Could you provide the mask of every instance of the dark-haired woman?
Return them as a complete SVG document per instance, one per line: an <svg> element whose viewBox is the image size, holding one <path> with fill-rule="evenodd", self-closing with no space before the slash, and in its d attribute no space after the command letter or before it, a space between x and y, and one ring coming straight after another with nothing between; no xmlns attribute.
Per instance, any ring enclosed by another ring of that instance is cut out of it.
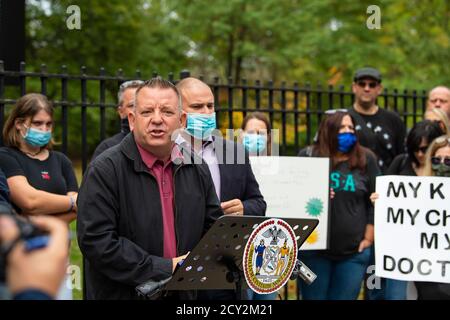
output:
<svg viewBox="0 0 450 320"><path fill-rule="evenodd" d="M390 175L422 176L425 165L425 154L430 143L436 138L445 133L443 131L438 122L425 120L415 124L407 136L406 143L407 153L398 155L393 161L387 171L387 175Z"/></svg>
<svg viewBox="0 0 450 320"><path fill-rule="evenodd" d="M361 286L362 281L366 272L374 239L373 216L373 207L370 200L370 196L375 187L375 180L380 171L376 163L376 159L372 152L360 145L355 134L355 122L351 115L343 110L330 110L326 114L319 127L317 141L312 146L301 150L298 156L329 157L331 162L330 182L335 194L330 206L330 218L329 249L322 251L303 251L300 255L300 259L312 270L318 275L316 279L310 286L300 281L300 290L304 300L352 300L357 299Z"/></svg>
<svg viewBox="0 0 450 320"><path fill-rule="evenodd" d="M407 152L399 155L393 160L386 173L388 175L420 176L424 176L426 153L429 146L434 139L442 135L444 132L439 123L435 121L425 120L415 124L407 136L406 143ZM381 278L381 292L384 300L407 300L407 281L403 281L393 279ZM378 195L376 193L370 197L374 200L377 199ZM372 295L377 296L380 294L374 292Z"/></svg>
<svg viewBox="0 0 450 320"><path fill-rule="evenodd" d="M248 114L244 119L240 128L243 130L242 143L251 156L271 156L271 129L270 122L266 115L260 112L254 112ZM276 300L278 295L276 292L269 294L259 294L250 289L247 291L249 300Z"/></svg>
<svg viewBox="0 0 450 320"><path fill-rule="evenodd" d="M272 155L272 150L271 129L270 122L266 115L260 112L252 112L247 115L244 119L242 123L241 128L243 130L242 143L251 156L268 156Z"/></svg>

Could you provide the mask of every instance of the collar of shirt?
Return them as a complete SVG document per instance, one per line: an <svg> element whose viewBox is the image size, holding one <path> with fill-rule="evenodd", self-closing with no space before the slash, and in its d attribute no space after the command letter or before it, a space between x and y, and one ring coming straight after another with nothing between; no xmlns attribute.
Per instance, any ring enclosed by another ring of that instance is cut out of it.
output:
<svg viewBox="0 0 450 320"><path fill-rule="evenodd" d="M215 140L213 135L209 136L207 140L202 141L202 148L199 152L195 152L194 148L190 141L189 140L193 137L186 133L186 138L182 135L184 134L179 134L175 140L175 144L181 146L189 146L191 151L196 154L200 156L202 156L206 148L211 148L215 153L215 148L214 144Z"/></svg>
<svg viewBox="0 0 450 320"><path fill-rule="evenodd" d="M149 169L152 169L155 164L159 159L153 154L138 144L140 143L136 143L139 152L143 161ZM182 161L184 159L182 153L179 148L178 145L174 144L172 150L170 158L164 162L160 160L164 165L162 166L166 167L169 163L176 162L174 163L180 162L175 160L177 159Z"/></svg>

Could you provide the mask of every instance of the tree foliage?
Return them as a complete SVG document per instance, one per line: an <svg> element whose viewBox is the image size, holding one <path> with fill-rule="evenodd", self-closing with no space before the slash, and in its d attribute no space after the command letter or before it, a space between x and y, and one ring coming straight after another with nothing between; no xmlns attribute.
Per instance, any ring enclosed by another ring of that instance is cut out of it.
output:
<svg viewBox="0 0 450 320"><path fill-rule="evenodd" d="M366 24L368 17L367 8L372 4L372 0L213 0L77 0L28 0L26 9L27 25L27 44L26 53L28 69L37 70L43 62L50 72L58 72L61 65L67 65L70 73L80 73L80 66L86 66L88 74L98 74L103 66L107 74L116 74L120 67L126 76L133 77L138 68L142 78L149 78L154 70L165 76L171 71L176 73L187 68L195 75L204 74L209 81L214 75L223 78L231 77L236 81L245 78L251 81L256 79L304 83L308 82L349 86L355 69L368 65L379 68L383 72L385 86L391 88L428 89L439 84L449 85L450 63L450 0L381 0L377 2L381 12L381 28L370 30ZM68 30L66 23L69 14L65 12L69 5L79 5L81 12L81 30ZM98 112L89 109L88 115L90 140L95 145L98 141ZM118 83L108 83L107 102L114 103ZM71 113L71 125L79 132L79 109ZM89 101L98 101L98 87L88 86ZM117 130L116 117L111 109L108 134ZM80 101L79 87L69 92L69 100ZM50 98L58 96L61 88L57 85L49 89ZM76 146L80 143L74 140L70 143ZM31 87L39 88L38 82Z"/></svg>

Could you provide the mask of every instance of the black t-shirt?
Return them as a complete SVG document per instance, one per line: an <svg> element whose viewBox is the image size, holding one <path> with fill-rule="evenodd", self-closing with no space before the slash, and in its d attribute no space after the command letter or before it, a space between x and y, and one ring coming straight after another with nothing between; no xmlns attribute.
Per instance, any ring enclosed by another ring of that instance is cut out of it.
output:
<svg viewBox="0 0 450 320"><path fill-rule="evenodd" d="M417 176L417 175L413 168L413 163L408 154L399 154L393 161L386 172L387 175L394 175L413 176Z"/></svg>
<svg viewBox="0 0 450 320"><path fill-rule="evenodd" d="M400 154L405 152L405 141L406 129L404 124L400 117L394 112L385 109L379 108L376 114L372 115L364 115L356 112L353 107L349 110L355 119L355 130L358 136L358 139L361 145L366 147L373 151L378 158L378 165L383 173L385 173L395 157Z"/></svg>
<svg viewBox="0 0 450 320"><path fill-rule="evenodd" d="M44 191L55 194L65 195L69 192L78 192L78 185L71 161L62 153L55 151L50 151L47 159L43 161L31 158L15 148L4 147L0 149L0 167L8 178L15 176L25 176L29 184L35 188Z"/></svg>
<svg viewBox="0 0 450 320"><path fill-rule="evenodd" d="M9 189L7 183L6 178L2 170L0 168L0 213L9 213L10 207Z"/></svg>
<svg viewBox="0 0 450 320"><path fill-rule="evenodd" d="M358 252L359 244L364 237L366 225L374 223L374 215L373 206L370 200L371 193L375 191L375 181L380 172L375 158L372 154L367 152L366 157L367 161L365 170L356 169L350 170L347 162L341 162L330 172L330 188L334 188L335 196L331 201L329 226L330 224L329 243L329 249L325 251L321 251L322 254L332 259L341 259ZM307 147L299 153L299 156L308 156Z"/></svg>

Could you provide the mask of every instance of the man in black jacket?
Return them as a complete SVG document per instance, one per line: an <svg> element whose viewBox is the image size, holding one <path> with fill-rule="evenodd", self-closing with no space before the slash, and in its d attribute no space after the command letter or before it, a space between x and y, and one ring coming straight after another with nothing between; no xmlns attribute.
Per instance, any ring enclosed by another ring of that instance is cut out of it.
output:
<svg viewBox="0 0 450 320"><path fill-rule="evenodd" d="M132 132L124 138L120 144L104 152L90 164L85 174L78 197L78 219L77 226L79 246L85 258L86 290L87 299L136 299L135 287L151 279L157 281L169 278L177 265L195 246L212 223L223 213L214 190L214 186L207 165L195 164L186 152L182 154L171 140L172 133L182 124L181 99L177 90L171 83L155 77L138 88L136 92L134 109L128 115Z"/></svg>
<svg viewBox="0 0 450 320"><path fill-rule="evenodd" d="M264 216L266 209L266 203L260 191L249 161L248 155L243 146L232 141L226 140L214 134L216 128L213 93L207 84L197 79L189 77L180 81L177 86L182 96L183 110L186 114L183 124L186 134L177 141L182 145L186 145L207 163L213 180L217 196L221 202L221 206L225 214ZM216 290L199 293L200 299L215 300L229 300L234 299L235 295L232 290Z"/></svg>
<svg viewBox="0 0 450 320"><path fill-rule="evenodd" d="M130 131L128 120L128 113L133 107L133 103L136 90L144 81L138 80L131 80L125 82L120 85L118 93L118 102L117 111L120 117L121 121L121 131L113 136L104 140L98 145L93 154L92 159L93 160L100 154L104 151L120 143L122 140Z"/></svg>

